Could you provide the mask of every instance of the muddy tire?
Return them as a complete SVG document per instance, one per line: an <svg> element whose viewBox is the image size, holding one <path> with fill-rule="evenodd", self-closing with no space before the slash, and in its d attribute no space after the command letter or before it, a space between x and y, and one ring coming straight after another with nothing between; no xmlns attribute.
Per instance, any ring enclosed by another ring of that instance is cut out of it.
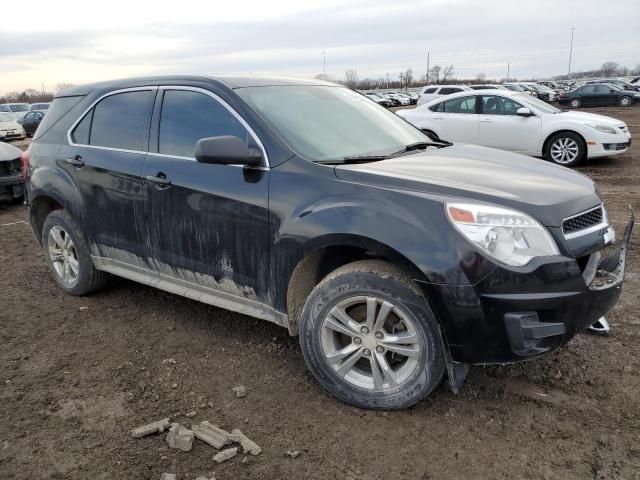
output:
<svg viewBox="0 0 640 480"><path fill-rule="evenodd" d="M65 210L54 210L45 219L42 231L42 244L45 257L52 275L58 286L68 294L80 296L89 294L103 287L107 279L107 273L96 270L91 259L89 245L78 226Z"/></svg>
<svg viewBox="0 0 640 480"><path fill-rule="evenodd" d="M445 355L437 321L427 302L412 280L401 270L386 262L365 259L339 268L323 279L314 289L306 301L301 317L299 341L307 366L325 390L345 402L365 409L401 409L413 405L431 393L439 385L445 370Z"/></svg>

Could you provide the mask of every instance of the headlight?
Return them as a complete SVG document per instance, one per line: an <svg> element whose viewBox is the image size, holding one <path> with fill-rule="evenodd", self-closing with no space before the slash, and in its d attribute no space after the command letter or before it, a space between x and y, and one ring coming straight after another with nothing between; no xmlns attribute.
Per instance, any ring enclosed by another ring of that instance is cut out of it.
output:
<svg viewBox="0 0 640 480"><path fill-rule="evenodd" d="M615 128L607 125L606 125L588 123L585 125L587 125L595 129L604 133L613 134L617 133L616 132Z"/></svg>
<svg viewBox="0 0 640 480"><path fill-rule="evenodd" d="M531 217L525 214L511 209L480 204L460 203L447 203L446 208L449 220L461 234L488 255L501 262L511 266L524 266L536 257L558 255L559 251L555 242L546 228Z"/></svg>

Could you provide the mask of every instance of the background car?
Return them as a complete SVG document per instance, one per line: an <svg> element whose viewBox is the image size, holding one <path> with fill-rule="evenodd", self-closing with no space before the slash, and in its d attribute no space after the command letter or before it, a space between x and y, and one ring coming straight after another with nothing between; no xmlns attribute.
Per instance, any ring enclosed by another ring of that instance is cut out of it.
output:
<svg viewBox="0 0 640 480"><path fill-rule="evenodd" d="M390 100L385 98L374 92L366 92L363 94L380 105L384 106L385 107L390 107L394 105Z"/></svg>
<svg viewBox="0 0 640 480"><path fill-rule="evenodd" d="M411 99L403 95L396 92L388 92L387 95L388 96L397 100L401 106L407 106L411 104Z"/></svg>
<svg viewBox="0 0 640 480"><path fill-rule="evenodd" d="M609 84L585 84L573 90L559 94L557 101L560 105L568 105L572 108L578 108L582 106L605 106L618 105L627 107L640 100L640 92L626 91Z"/></svg>
<svg viewBox="0 0 640 480"><path fill-rule="evenodd" d="M631 140L628 128L625 123L610 117L588 113L563 111L541 100L523 93L494 90L463 92L430 102L411 110L401 110L396 113L432 137L448 141L483 145L533 156L542 156L551 161L566 166L574 166L584 159L619 154L627 150Z"/></svg>
<svg viewBox="0 0 640 480"><path fill-rule="evenodd" d="M50 105L50 103L35 103L30 105L30 111L47 111Z"/></svg>
<svg viewBox="0 0 640 480"><path fill-rule="evenodd" d="M24 180L22 174L22 164L21 159L22 151L12 145L6 143L0 142L0 200L4 201L22 198L24 191Z"/></svg>
<svg viewBox="0 0 640 480"><path fill-rule="evenodd" d="M22 139L26 138L26 130L22 127L11 113L0 112L0 141L6 141L11 140Z"/></svg>
<svg viewBox="0 0 640 480"><path fill-rule="evenodd" d="M601 84L614 85L619 88L625 90L636 91L640 91L640 85L635 85L623 79L599 79L597 80L591 80L584 82L587 84Z"/></svg>
<svg viewBox="0 0 640 480"><path fill-rule="evenodd" d="M424 86L420 92L418 100L417 105L423 104L440 97L464 91L469 91L473 90L468 86L462 85L445 85L433 86Z"/></svg>
<svg viewBox="0 0 640 480"><path fill-rule="evenodd" d="M29 111L30 105L26 103L7 103L0 105L0 112L11 113L14 119L18 119L21 118Z"/></svg>
<svg viewBox="0 0 640 480"><path fill-rule="evenodd" d="M33 136L33 135L44 117L44 112L40 111L30 111L22 118L16 121L23 127L25 131L27 136Z"/></svg>
<svg viewBox="0 0 640 480"><path fill-rule="evenodd" d="M495 85L489 84L491 85L469 85L469 87L473 90L477 90L496 89L505 89L505 87L501 85Z"/></svg>

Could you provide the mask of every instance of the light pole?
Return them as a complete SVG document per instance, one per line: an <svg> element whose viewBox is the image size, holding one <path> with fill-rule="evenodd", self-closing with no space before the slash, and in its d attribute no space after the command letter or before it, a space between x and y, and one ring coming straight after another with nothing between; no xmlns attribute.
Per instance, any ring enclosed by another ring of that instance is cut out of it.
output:
<svg viewBox="0 0 640 480"><path fill-rule="evenodd" d="M570 79L571 70L572 52L574 36L575 27L571 27L570 51L568 67L568 72L567 79Z"/></svg>
<svg viewBox="0 0 640 480"><path fill-rule="evenodd" d="M510 78L510 62L511 61L507 60L507 80L511 79Z"/></svg>
<svg viewBox="0 0 640 480"><path fill-rule="evenodd" d="M386 88L388 91L389 87L389 73L386 73Z"/></svg>
<svg viewBox="0 0 640 480"><path fill-rule="evenodd" d="M324 51L322 52L323 58L323 76L326 77L326 52Z"/></svg>
<svg viewBox="0 0 640 480"><path fill-rule="evenodd" d="M427 51L427 66L426 79L426 83L429 84L430 66L430 53L431 52Z"/></svg>

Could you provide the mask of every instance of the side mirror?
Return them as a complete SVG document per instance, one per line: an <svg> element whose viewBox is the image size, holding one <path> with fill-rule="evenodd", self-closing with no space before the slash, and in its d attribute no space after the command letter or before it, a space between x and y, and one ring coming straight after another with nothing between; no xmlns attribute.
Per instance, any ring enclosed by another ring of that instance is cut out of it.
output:
<svg viewBox="0 0 640 480"><path fill-rule="evenodd" d="M529 117L534 115L529 108L523 107L517 109L516 114L519 116L525 117Z"/></svg>
<svg viewBox="0 0 640 480"><path fill-rule="evenodd" d="M259 150L255 149L250 149L243 140L235 136L220 136L200 139L196 144L195 153L195 157L198 162L202 163L226 165L244 165L254 167L260 165L261 157Z"/></svg>

